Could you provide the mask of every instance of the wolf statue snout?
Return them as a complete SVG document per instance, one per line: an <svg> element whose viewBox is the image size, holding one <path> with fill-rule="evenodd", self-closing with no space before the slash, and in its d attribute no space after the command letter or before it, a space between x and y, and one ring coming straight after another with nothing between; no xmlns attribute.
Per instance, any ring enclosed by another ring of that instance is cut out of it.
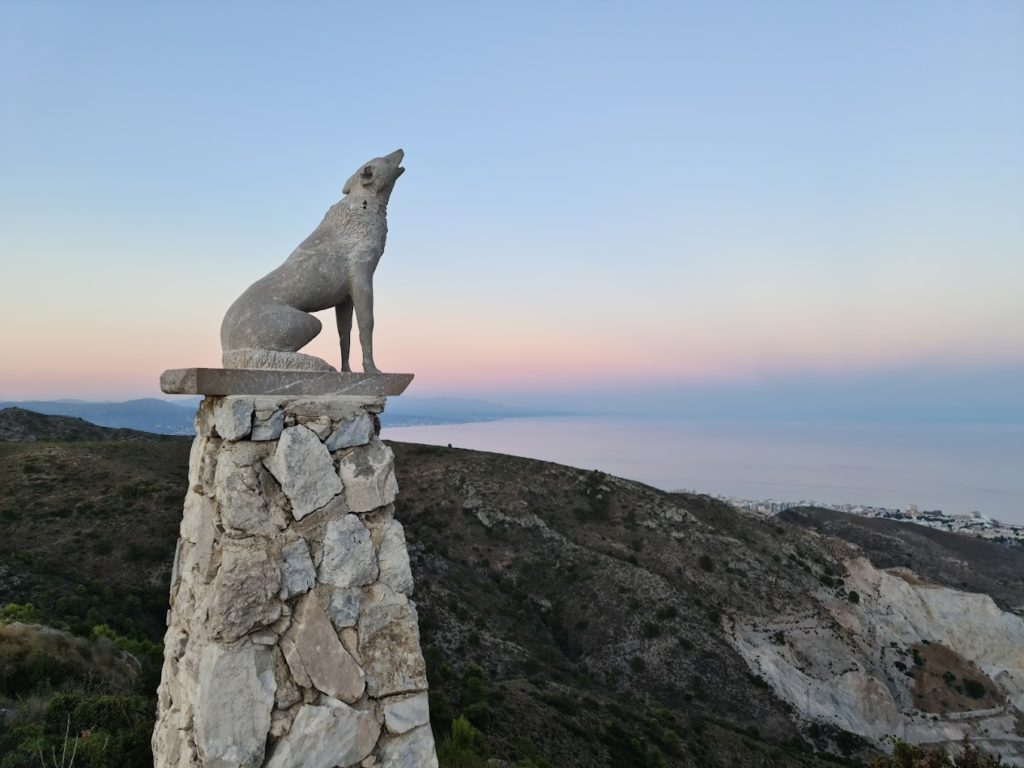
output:
<svg viewBox="0 0 1024 768"><path fill-rule="evenodd" d="M364 372L378 373L373 357L373 275L384 250L387 231L386 208L396 180L406 170L400 165L405 153L401 149L369 161L354 172L343 187L343 199L329 209L320 225L297 247L283 264L250 286L229 308L220 328L224 367L331 371L336 370L323 359L297 351L317 336L323 325L310 313L335 308L340 341L341 371L350 371L350 353L353 313L357 322Z"/></svg>

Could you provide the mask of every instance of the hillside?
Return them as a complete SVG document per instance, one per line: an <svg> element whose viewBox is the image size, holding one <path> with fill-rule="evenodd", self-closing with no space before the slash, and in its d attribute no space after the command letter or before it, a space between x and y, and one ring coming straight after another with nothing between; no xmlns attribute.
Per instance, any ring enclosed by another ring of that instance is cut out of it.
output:
<svg viewBox="0 0 1024 768"><path fill-rule="evenodd" d="M464 715L482 735L474 751L532 766L817 766L856 764L823 753L867 756L871 746L843 725L857 725L856 712L807 712L791 694L790 656L804 646L792 623L802 621L810 638L827 638L838 620L876 621L870 611L883 603L860 584L877 575L849 545L798 525L751 518L709 497L668 493L603 474L498 454L393 443L401 491L396 512L406 529L417 587L416 597L431 686L432 723L441 741L457 715ZM88 636L103 624L122 639L159 642L186 474L189 440L173 439L155 442L0 443L0 603L34 603L41 621ZM963 650L953 658L935 644L923 649L922 690L942 684L941 672L955 670L956 682L979 679L986 704L1006 709L1004 685L983 676ZM868 641L815 650L882 680L915 645L900 637L898 652L881 659ZM1012 717L986 724L1014 740ZM978 706L966 693L946 703L958 711ZM909 684L904 676L885 683L897 699ZM851 604L847 594L853 584L865 595L860 605ZM822 686L838 687L823 668L815 671Z"/></svg>
<svg viewBox="0 0 1024 768"><path fill-rule="evenodd" d="M169 435L194 435L193 423L194 409L183 402L170 402L155 398L143 398L121 402L92 402L77 400L37 401L0 401L0 408L16 407L47 415L66 416L82 419L96 425L113 428L124 428Z"/></svg>
<svg viewBox="0 0 1024 768"><path fill-rule="evenodd" d="M850 542L860 547L878 568L908 568L920 577L934 583L970 592L981 592L991 595L1004 610L1014 610L1024 615L1024 574L1020 549L1011 549L994 545L988 541L922 526L885 519L868 518L821 508L803 507L783 511L777 519Z"/></svg>
<svg viewBox="0 0 1024 768"><path fill-rule="evenodd" d="M77 417L47 415L17 407L0 408L0 442L73 441L127 441L159 439L160 436L151 433L129 429L113 429L102 427Z"/></svg>

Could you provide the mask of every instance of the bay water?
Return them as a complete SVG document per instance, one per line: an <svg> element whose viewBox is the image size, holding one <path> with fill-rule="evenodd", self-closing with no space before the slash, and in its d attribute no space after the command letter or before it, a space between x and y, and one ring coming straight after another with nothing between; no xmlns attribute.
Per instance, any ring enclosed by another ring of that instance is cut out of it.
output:
<svg viewBox="0 0 1024 768"><path fill-rule="evenodd" d="M384 437L392 440L460 447L536 458L588 469L596 469L668 490L684 490L749 499L846 503L901 508L914 503L922 510L940 510L950 515L977 511L1007 523L1024 524L1024 425L960 424L844 424L764 422L725 424L652 417L578 417L508 419L469 423L386 428Z"/></svg>

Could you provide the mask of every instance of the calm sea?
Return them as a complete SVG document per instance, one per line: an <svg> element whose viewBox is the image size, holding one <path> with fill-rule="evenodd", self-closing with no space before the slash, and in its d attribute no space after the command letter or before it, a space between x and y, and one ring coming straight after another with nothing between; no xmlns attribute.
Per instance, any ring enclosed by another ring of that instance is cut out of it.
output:
<svg viewBox="0 0 1024 768"><path fill-rule="evenodd" d="M618 418L561 417L504 420L463 424L387 428L384 436L392 440L454 446L524 456L607 472L667 489L680 489L752 499L803 500L895 507L917 504L919 508L954 513L978 511L1009 523L1024 523L1024 425L898 425L763 423L728 425L638 417Z"/></svg>

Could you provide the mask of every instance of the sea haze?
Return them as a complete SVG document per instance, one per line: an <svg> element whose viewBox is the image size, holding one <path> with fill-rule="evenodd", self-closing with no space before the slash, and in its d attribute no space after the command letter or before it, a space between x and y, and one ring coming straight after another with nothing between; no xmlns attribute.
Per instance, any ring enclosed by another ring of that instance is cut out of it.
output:
<svg viewBox="0 0 1024 768"><path fill-rule="evenodd" d="M1024 425L764 423L725 424L639 416L622 417L563 417L510 419L478 423L388 428L384 436L393 440L443 445L519 455L604 471L666 489L680 489L745 498L861 504L894 507L916 504L922 509L939 509L947 513L981 512L1007 522L1024 524Z"/></svg>

